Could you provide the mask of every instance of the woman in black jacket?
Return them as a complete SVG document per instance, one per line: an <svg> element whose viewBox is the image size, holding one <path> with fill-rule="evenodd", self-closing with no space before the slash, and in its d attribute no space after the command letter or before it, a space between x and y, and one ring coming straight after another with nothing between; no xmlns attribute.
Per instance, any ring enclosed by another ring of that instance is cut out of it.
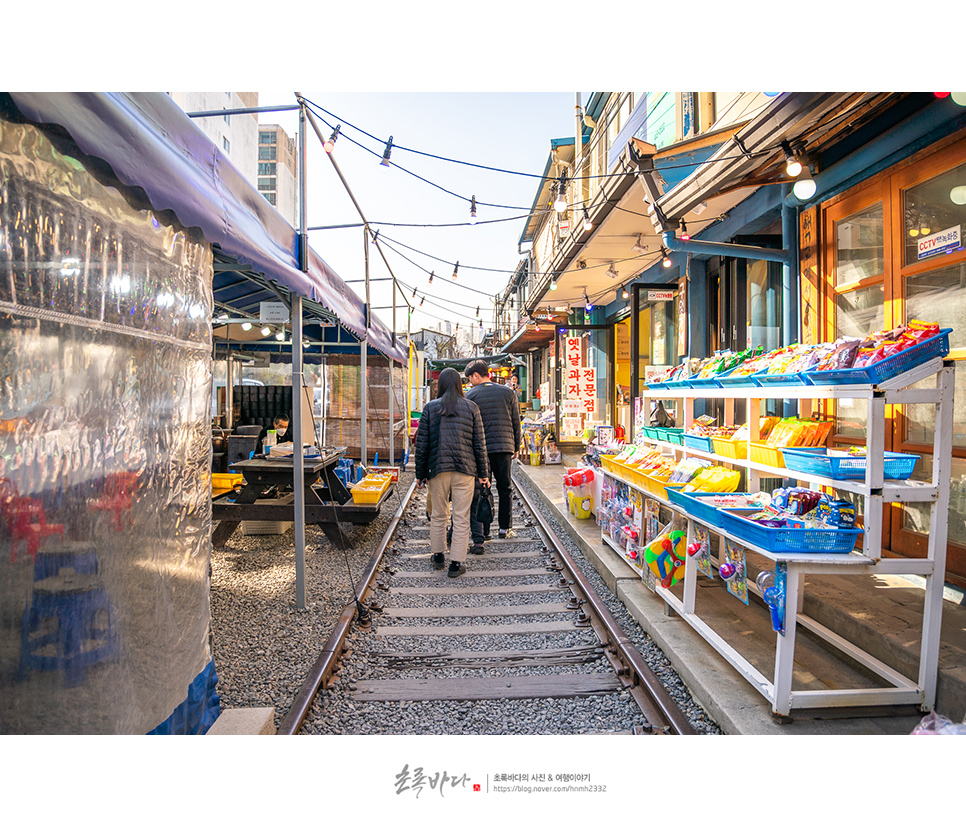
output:
<svg viewBox="0 0 966 834"><path fill-rule="evenodd" d="M466 571L464 560L470 538L470 511L476 482L489 486L488 460L483 425L478 407L463 396L460 373L452 368L446 368L440 373L437 398L429 402L421 415L415 438L415 472L418 486L425 487L428 481L433 509L430 526L430 540L433 553L431 563L434 568L441 569L445 564L444 550L449 507L452 501L453 533L450 548L451 562L448 575L455 578Z"/></svg>

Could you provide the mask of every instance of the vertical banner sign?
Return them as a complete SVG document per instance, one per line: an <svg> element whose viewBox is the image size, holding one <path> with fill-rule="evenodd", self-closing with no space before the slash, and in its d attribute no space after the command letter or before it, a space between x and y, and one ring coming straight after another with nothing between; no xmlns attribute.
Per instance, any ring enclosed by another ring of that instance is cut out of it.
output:
<svg viewBox="0 0 966 834"><path fill-rule="evenodd" d="M597 391L596 374L596 369L592 367L580 367L580 397L583 401L584 405L584 411L589 414L593 414L596 409L596 395Z"/></svg>
<svg viewBox="0 0 966 834"><path fill-rule="evenodd" d="M802 344L817 344L821 343L821 313L819 305L819 272L818 209L814 206L800 213L800 233L799 242L802 330Z"/></svg>
<svg viewBox="0 0 966 834"><path fill-rule="evenodd" d="M581 371L582 367L582 354L583 338L570 334L566 339L564 347L564 382L565 386L563 398L567 400L582 401ZM580 435L582 421L570 417L563 426L564 434L572 437Z"/></svg>
<svg viewBox="0 0 966 834"><path fill-rule="evenodd" d="M689 336L688 331L688 283L689 277L687 274L678 279L678 291L676 301L677 335L677 350L675 355L679 358L688 355Z"/></svg>

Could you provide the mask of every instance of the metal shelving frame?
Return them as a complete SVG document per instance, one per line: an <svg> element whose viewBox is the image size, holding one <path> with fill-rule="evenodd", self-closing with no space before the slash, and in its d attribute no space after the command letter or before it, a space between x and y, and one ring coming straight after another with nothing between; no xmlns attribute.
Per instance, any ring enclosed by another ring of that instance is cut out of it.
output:
<svg viewBox="0 0 966 834"><path fill-rule="evenodd" d="M749 491L757 491L761 475L792 479L816 489L829 487L865 497L862 550L846 554L814 553L771 553L703 521L697 521L718 535L722 546L725 537L772 561L786 563L785 633L776 633L774 677L770 680L695 613L698 573L694 558L687 558L682 598L658 585L654 590L670 608L683 618L769 702L775 715L790 716L793 710L868 706L915 705L928 712L935 704L947 536L952 450L954 362L937 357L905 373L875 385L750 387L650 390L642 392L644 414L649 412L651 400L682 400L680 421L687 429L693 422L695 400L725 399L728 414L733 415L734 400L746 400L751 442L757 442L761 401L770 399L811 400L848 398L867 401L867 464L865 481L827 479L789 469L762 465L750 459L736 459L652 440L642 440L674 452L676 456L704 458L746 469ZM918 575L926 578L918 679L913 681L803 613L804 577L809 574L868 575ZM931 482L886 480L883 475L886 405L924 403L936 405L933 468ZM792 690L796 629L803 626L883 679L887 686L862 689ZM930 502L930 537L925 558L882 558L883 507L886 503ZM693 540L695 520L676 506L662 500L662 504L688 520L688 539ZM657 497L611 472L604 474L651 498ZM910 387L934 375L936 384L928 389ZM748 589L761 594L749 577Z"/></svg>

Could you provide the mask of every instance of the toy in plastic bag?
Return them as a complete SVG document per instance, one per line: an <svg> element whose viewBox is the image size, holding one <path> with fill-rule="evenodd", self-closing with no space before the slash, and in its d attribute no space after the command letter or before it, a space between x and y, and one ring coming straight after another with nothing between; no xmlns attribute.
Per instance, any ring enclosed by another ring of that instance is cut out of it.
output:
<svg viewBox="0 0 966 834"><path fill-rule="evenodd" d="M944 716L932 711L912 730L911 735L966 735L966 723L956 723Z"/></svg>
<svg viewBox="0 0 966 834"><path fill-rule="evenodd" d="M662 587L669 588L684 578L687 541L687 536L683 531L670 529L670 524L656 538L647 545L644 551L644 560L651 573L659 579Z"/></svg>

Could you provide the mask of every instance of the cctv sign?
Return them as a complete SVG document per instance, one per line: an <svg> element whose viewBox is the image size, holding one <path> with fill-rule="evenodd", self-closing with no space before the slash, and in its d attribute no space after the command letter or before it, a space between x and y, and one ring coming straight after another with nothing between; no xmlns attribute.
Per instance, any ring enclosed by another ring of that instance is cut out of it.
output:
<svg viewBox="0 0 966 834"><path fill-rule="evenodd" d="M918 260L926 257L953 249L962 248L961 233L961 226L958 225L917 240Z"/></svg>
<svg viewBox="0 0 966 834"><path fill-rule="evenodd" d="M673 290L667 291L648 291L647 296L647 301L669 301L673 300L674 294Z"/></svg>

